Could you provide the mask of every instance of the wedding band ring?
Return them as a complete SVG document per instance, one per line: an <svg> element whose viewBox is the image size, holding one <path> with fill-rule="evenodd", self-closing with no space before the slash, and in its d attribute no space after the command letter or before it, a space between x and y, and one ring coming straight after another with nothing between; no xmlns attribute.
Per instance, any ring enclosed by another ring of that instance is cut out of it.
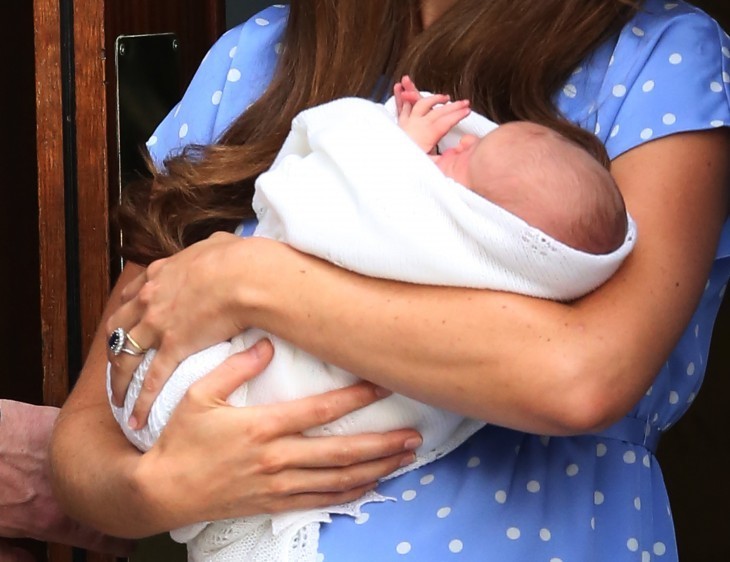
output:
<svg viewBox="0 0 730 562"><path fill-rule="evenodd" d="M120 327L113 331L108 340L108 348L114 356L118 356L121 353L125 353L134 356L140 356L145 354L148 350L144 348L122 328Z"/></svg>

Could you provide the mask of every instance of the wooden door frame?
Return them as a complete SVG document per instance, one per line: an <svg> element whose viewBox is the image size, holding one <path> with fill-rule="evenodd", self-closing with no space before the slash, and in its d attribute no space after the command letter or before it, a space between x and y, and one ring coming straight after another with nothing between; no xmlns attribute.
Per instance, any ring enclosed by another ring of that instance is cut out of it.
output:
<svg viewBox="0 0 730 562"><path fill-rule="evenodd" d="M110 199L116 191L117 176L110 168L116 161L116 148L111 103L115 92L112 43L119 33L160 31L169 23L158 5L138 0L33 0L36 85L36 126L39 220L40 302L44 403L56 406L62 405L90 347L110 289ZM180 9L194 14L190 19L176 20L191 42L191 52L183 65L184 78L188 79L207 47L224 29L225 12L222 0L178 0ZM73 554L70 548L49 545L49 561L54 562L71 562ZM87 562L109 562L114 558L87 553ZM206 16L201 19L193 17L201 10Z"/></svg>

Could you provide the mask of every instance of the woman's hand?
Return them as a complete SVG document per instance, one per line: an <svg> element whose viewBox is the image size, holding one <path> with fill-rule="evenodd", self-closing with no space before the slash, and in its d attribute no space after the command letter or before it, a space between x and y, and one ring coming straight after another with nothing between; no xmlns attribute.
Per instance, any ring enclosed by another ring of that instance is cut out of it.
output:
<svg viewBox="0 0 730 562"><path fill-rule="evenodd" d="M165 528L182 526L202 519L209 520L330 505L350 501L375 487L377 480L413 460L413 451L422 441L413 430L398 431L384 435L373 434L350 437L302 437L303 430L333 421L388 394L383 390L366 383L324 394L286 403L238 408L227 405L226 399L234 389L253 377L272 356L272 347L265 339L256 357L247 352L232 356L210 374L191 386L155 446L141 457L135 479L145 503L159 511L154 515L157 521L164 522Z"/></svg>
<svg viewBox="0 0 730 562"><path fill-rule="evenodd" d="M169 258L154 262L135 279L127 285L122 294L122 304L106 323L107 338L120 327L145 349L155 348L157 353L148 370L133 416L143 426L155 397L174 370L184 358L211 345L225 341L244 329L235 299L243 282L246 260L236 249L246 241L229 233L219 233L194 245ZM113 400L121 406L129 383L142 357L121 353L115 356L109 351Z"/></svg>
<svg viewBox="0 0 730 562"><path fill-rule="evenodd" d="M47 452L52 428L58 414L58 409L4 400L0 400L0 536L12 538L32 538L37 540L60 543L123 556L130 553L133 545L128 541L112 538L74 521L63 513L52 493ZM23 560L23 551L3 542L0 546L0 560Z"/></svg>

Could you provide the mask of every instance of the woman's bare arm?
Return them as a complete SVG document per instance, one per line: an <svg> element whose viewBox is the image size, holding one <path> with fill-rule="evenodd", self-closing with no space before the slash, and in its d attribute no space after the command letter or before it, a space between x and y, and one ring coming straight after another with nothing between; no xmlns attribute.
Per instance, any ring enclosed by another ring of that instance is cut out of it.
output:
<svg viewBox="0 0 730 562"><path fill-rule="evenodd" d="M51 449L54 486L58 499L74 517L118 536L141 537L199 521L320 506L347 501L360 496L380 478L414 459L411 451L421 444L419 436L411 430L353 437L304 438L301 431L338 418L383 397L382 389L365 384L290 403L241 409L228 406L225 399L238 386L256 374L270 361L272 347L264 342L255 352L235 355L189 390L157 444L143 456L126 441L111 414L105 391L106 345L104 330L99 329L78 383L62 410L54 432ZM124 271L111 297L105 318L120 305L122 289L143 270L131 264Z"/></svg>
<svg viewBox="0 0 730 562"><path fill-rule="evenodd" d="M637 247L616 275L594 293L570 305L493 291L418 286L363 277L301 254L275 242L260 239L240 240L223 234L154 267L129 296L130 301L114 319L123 326L134 326L138 338L159 347L163 357L147 374L146 390L137 402L143 417L153 395L179 360L197 349L183 331L180 309L194 316L200 292L178 291L175 279L186 271L186 285L217 285L229 296L218 299L235 331L253 325L279 335L311 353L378 384L420 400L487 421L532 432L568 434L600 430L625 414L643 395L680 336L698 302L712 264L721 226L727 214L730 139L726 130L676 134L636 148L614 160L613 173L639 228ZM235 273L213 273L214 265L242 263Z"/></svg>

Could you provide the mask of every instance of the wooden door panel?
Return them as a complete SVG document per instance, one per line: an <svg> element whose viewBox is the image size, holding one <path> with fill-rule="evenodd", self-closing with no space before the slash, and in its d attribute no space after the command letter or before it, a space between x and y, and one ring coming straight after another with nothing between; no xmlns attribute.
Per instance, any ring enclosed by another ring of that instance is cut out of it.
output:
<svg viewBox="0 0 730 562"><path fill-rule="evenodd" d="M181 88L191 76L205 52L224 29L224 0L88 0L34 0L38 181L40 304L44 399L47 404L62 404L89 348L111 285L109 211L111 202L117 197L116 135L114 113L116 87L113 69L113 43L118 35L174 31L180 38L182 65ZM69 562L84 556L67 548L51 545L48 552L50 562ZM113 558L87 553L86 562L110 562Z"/></svg>

